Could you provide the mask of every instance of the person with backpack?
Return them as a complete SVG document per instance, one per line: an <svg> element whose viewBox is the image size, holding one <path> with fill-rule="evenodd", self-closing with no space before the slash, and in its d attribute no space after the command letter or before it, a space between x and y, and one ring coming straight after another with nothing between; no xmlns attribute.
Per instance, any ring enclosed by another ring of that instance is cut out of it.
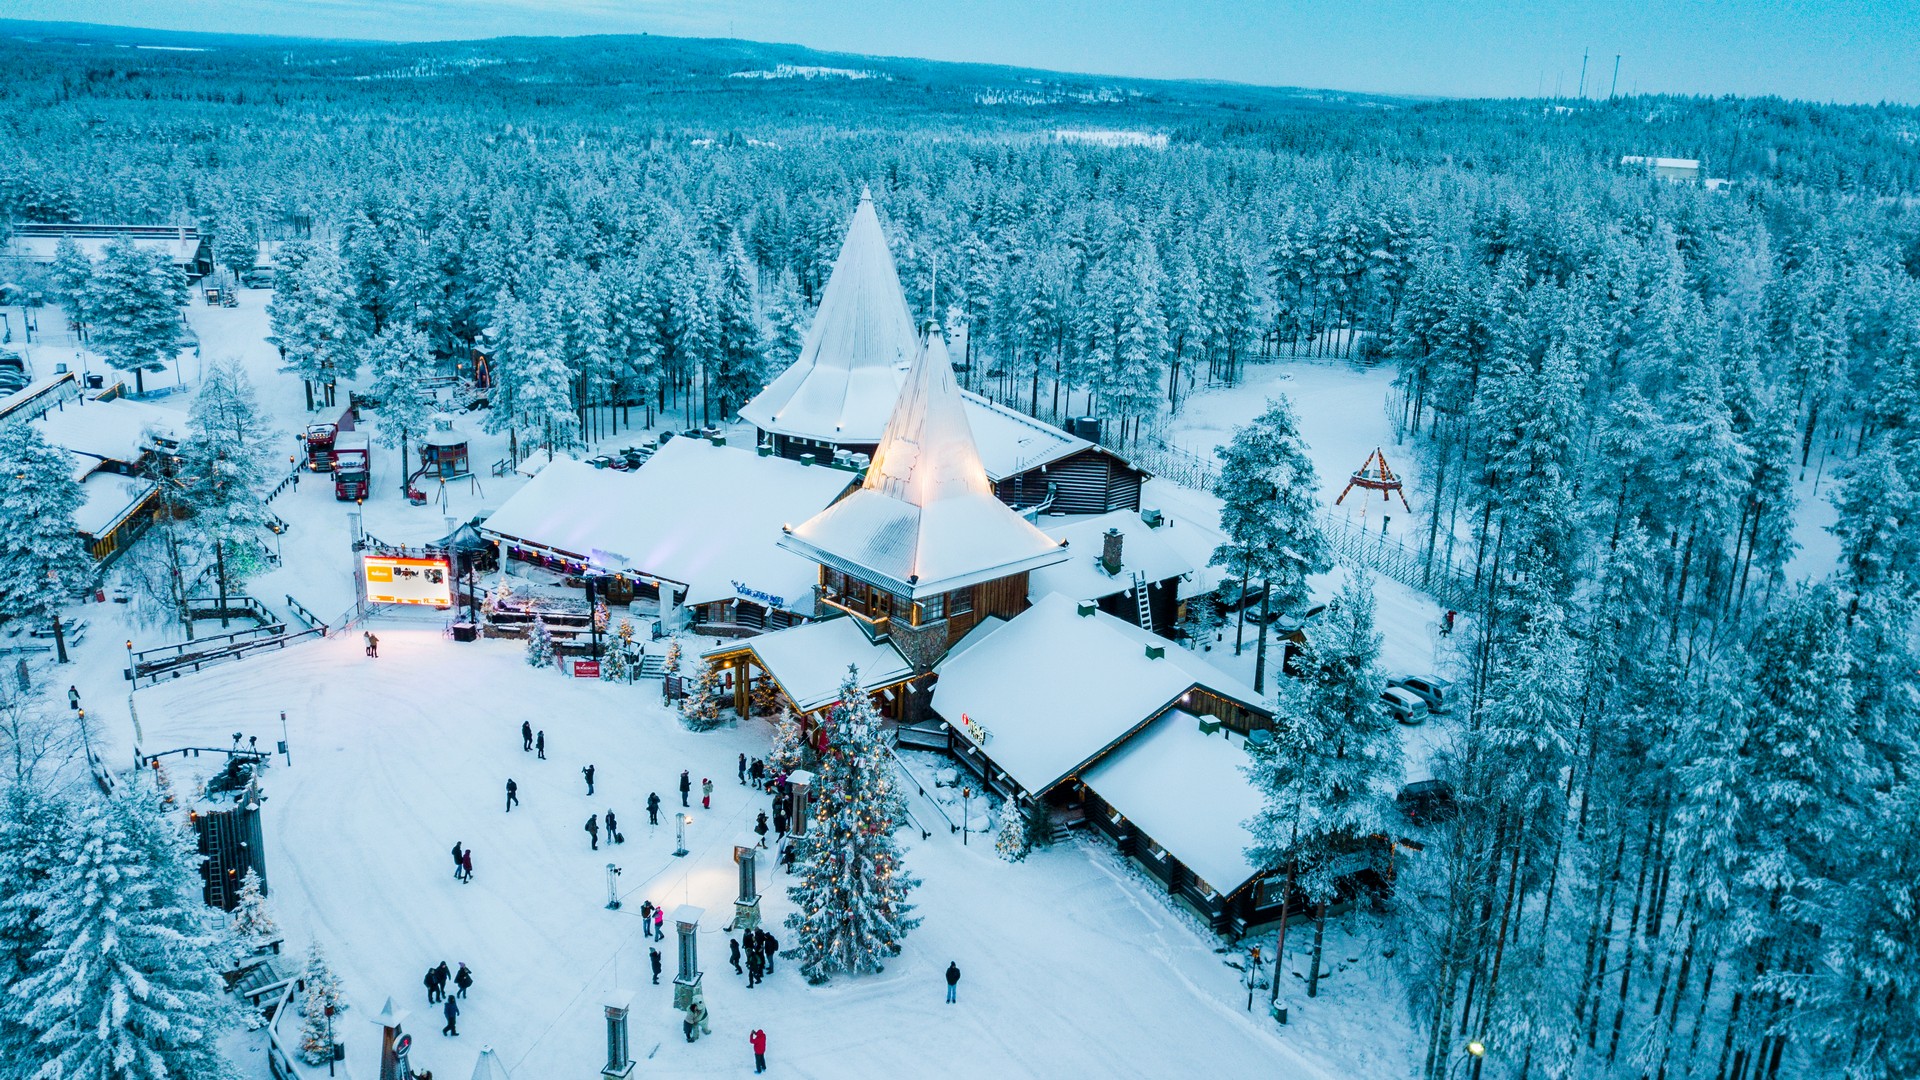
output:
<svg viewBox="0 0 1920 1080"><path fill-rule="evenodd" d="M584 829L590 835L591 843L591 850L597 851L599 839L599 819L597 815L590 814L584 825Z"/></svg>
<svg viewBox="0 0 1920 1080"><path fill-rule="evenodd" d="M465 963L461 962L454 977L454 982L457 988L456 997L465 998L473 982L473 976L471 970Z"/></svg>
<svg viewBox="0 0 1920 1080"><path fill-rule="evenodd" d="M657 793L650 793L647 800L646 805L650 826L657 826L659 822L658 812L660 807L660 799Z"/></svg>

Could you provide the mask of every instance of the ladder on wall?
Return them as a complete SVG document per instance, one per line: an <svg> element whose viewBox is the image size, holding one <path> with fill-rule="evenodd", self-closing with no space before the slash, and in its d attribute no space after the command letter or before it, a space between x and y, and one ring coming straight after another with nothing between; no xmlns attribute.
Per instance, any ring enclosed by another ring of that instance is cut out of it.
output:
<svg viewBox="0 0 1920 1080"><path fill-rule="evenodd" d="M1136 570L1133 575L1134 594L1137 602L1138 620L1140 626L1150 632L1154 630L1147 580L1143 571Z"/></svg>

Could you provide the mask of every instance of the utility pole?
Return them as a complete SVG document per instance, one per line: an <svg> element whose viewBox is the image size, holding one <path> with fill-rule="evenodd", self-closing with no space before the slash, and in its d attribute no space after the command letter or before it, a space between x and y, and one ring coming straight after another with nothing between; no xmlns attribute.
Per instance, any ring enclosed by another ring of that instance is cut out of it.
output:
<svg viewBox="0 0 1920 1080"><path fill-rule="evenodd" d="M1578 97L1584 101L1585 82L1587 71L1590 50L1583 48L1583 55L1581 73L1579 83L1579 88Z"/></svg>
<svg viewBox="0 0 1920 1080"><path fill-rule="evenodd" d="M1608 98L1612 100L1617 90L1618 75L1620 66L1621 54L1616 54L1612 78Z"/></svg>

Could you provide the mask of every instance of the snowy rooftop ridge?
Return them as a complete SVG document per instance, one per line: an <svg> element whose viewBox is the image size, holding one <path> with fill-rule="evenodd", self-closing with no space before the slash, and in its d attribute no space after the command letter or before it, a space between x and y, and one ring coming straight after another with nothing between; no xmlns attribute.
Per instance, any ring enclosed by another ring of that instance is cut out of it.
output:
<svg viewBox="0 0 1920 1080"><path fill-rule="evenodd" d="M868 193L863 192L797 360L740 409L741 418L768 432L847 443L873 443L882 436L881 425L898 393L898 369L908 365L918 350L918 337L892 255Z"/></svg>
<svg viewBox="0 0 1920 1080"><path fill-rule="evenodd" d="M968 426L964 400L955 381L943 338L936 328L916 357L861 489L791 530L782 546L915 600L1062 561L1067 554L1056 542L996 498Z"/></svg>
<svg viewBox="0 0 1920 1080"><path fill-rule="evenodd" d="M702 653L703 660L744 650L750 651L798 709L809 713L836 700L849 664L857 669L861 688L872 691L895 684L912 676L913 668L890 641L871 641L853 618L841 616L793 626L720 646Z"/></svg>

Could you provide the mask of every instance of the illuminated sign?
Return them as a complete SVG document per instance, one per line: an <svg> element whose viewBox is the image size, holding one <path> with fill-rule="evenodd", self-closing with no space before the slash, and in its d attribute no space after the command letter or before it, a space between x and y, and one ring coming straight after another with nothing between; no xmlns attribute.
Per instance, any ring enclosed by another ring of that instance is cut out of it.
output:
<svg viewBox="0 0 1920 1080"><path fill-rule="evenodd" d="M419 558L364 555L363 560L363 575L367 602L375 603L428 605L440 608L452 606L452 576L450 562L444 557Z"/></svg>
<svg viewBox="0 0 1920 1080"><path fill-rule="evenodd" d="M764 592L753 588L737 580L733 580L731 584L740 598L756 601L772 608L784 609L786 605L784 596Z"/></svg>
<svg viewBox="0 0 1920 1080"><path fill-rule="evenodd" d="M963 727L969 736L976 744L984 747L991 738L990 732L981 724L971 719L967 714L963 713L961 718Z"/></svg>

